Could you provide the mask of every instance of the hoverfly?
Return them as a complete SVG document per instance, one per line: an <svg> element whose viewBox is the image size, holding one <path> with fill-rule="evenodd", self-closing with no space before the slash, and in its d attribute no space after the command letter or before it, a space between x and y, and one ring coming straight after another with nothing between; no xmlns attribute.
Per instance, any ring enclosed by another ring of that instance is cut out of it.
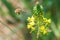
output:
<svg viewBox="0 0 60 40"><path fill-rule="evenodd" d="M16 8L15 11L16 14L20 14L22 11L22 9L18 8Z"/></svg>

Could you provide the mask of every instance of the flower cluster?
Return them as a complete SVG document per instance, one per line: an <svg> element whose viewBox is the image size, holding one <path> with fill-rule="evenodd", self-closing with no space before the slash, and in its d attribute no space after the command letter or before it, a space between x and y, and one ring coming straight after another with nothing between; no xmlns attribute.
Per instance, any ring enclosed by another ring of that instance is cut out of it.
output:
<svg viewBox="0 0 60 40"><path fill-rule="evenodd" d="M32 15L31 19L30 17L27 18L29 19L27 19L29 23L28 22L27 28L32 30L31 31L31 32L35 30L35 26L34 28L35 22L34 23L35 19Z"/></svg>
<svg viewBox="0 0 60 40"><path fill-rule="evenodd" d="M29 23L27 24L27 28L32 30L31 31L31 32L36 30L36 27L34 26L37 26L40 32L44 33L42 34L47 34L48 33L48 29L45 27L51 23L51 19L48 19L46 18L42 15L43 16L39 15L41 16L33 15L32 17L28 17L27 19Z"/></svg>
<svg viewBox="0 0 60 40"><path fill-rule="evenodd" d="M47 30L43 24L42 26L40 26L39 30L40 28L40 30L43 34L47 34Z"/></svg>
<svg viewBox="0 0 60 40"><path fill-rule="evenodd" d="M51 23L51 19L43 18L43 21L47 24Z"/></svg>
<svg viewBox="0 0 60 40"><path fill-rule="evenodd" d="M39 28L41 33L42 32L43 34L47 34L48 32L47 26L51 23L51 19L48 19L46 18L42 15L39 16L42 17L42 21L41 24L42 24Z"/></svg>
<svg viewBox="0 0 60 40"><path fill-rule="evenodd" d="M44 34L48 34L48 27L49 29L48 25L52 22L51 21L50 17L49 19L44 17L44 14L42 4L41 6L37 4L36 5L33 9L33 13L32 17L28 17L27 20L28 21L27 28L32 30L31 31L31 32L36 31L37 31L37 36L41 34L41 33Z"/></svg>

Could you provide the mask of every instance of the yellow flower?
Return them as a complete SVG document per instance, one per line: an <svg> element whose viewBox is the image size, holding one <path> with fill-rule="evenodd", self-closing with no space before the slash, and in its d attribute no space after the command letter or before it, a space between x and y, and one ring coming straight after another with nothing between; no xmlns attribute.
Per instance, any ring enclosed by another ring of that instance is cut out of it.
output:
<svg viewBox="0 0 60 40"><path fill-rule="evenodd" d="M27 26L28 30L29 29L33 26L29 24Z"/></svg>
<svg viewBox="0 0 60 40"><path fill-rule="evenodd" d="M47 34L48 33L47 30L44 30L43 34Z"/></svg>
<svg viewBox="0 0 60 40"><path fill-rule="evenodd" d="M35 23L33 22L28 23L31 25L35 25Z"/></svg>
<svg viewBox="0 0 60 40"><path fill-rule="evenodd" d="M30 21L31 21L31 18L29 16L27 20Z"/></svg>
<svg viewBox="0 0 60 40"><path fill-rule="evenodd" d="M35 19L32 15L31 19L29 16L27 20L30 22L34 21Z"/></svg>
<svg viewBox="0 0 60 40"><path fill-rule="evenodd" d="M45 30L45 27L43 26L40 27L41 32Z"/></svg>
<svg viewBox="0 0 60 40"><path fill-rule="evenodd" d="M47 34L47 30L46 30L45 26L42 26L41 25L40 30L43 34Z"/></svg>
<svg viewBox="0 0 60 40"><path fill-rule="evenodd" d="M43 21L46 22L47 22L47 18L44 18L43 16Z"/></svg>
<svg viewBox="0 0 60 40"><path fill-rule="evenodd" d="M27 28L32 30L31 31L30 33L32 33L35 29L36 28L31 25L29 24L28 23Z"/></svg>
<svg viewBox="0 0 60 40"><path fill-rule="evenodd" d="M50 22L51 24L51 19L47 19L49 20L46 20L45 24L46 23L47 26Z"/></svg>
<svg viewBox="0 0 60 40"><path fill-rule="evenodd" d="M35 28L32 26L34 25L28 24L27 27L29 30L30 28L34 30Z"/></svg>
<svg viewBox="0 0 60 40"><path fill-rule="evenodd" d="M35 30L35 27L33 27L35 24L34 20L36 19L32 16L31 19L29 16L27 20L29 21L29 22L27 26L28 29L32 29L30 30L33 31Z"/></svg>
<svg viewBox="0 0 60 40"><path fill-rule="evenodd" d="M48 19L48 23L51 23L51 19Z"/></svg>
<svg viewBox="0 0 60 40"><path fill-rule="evenodd" d="M51 19L43 18L43 21L47 24L51 23Z"/></svg>

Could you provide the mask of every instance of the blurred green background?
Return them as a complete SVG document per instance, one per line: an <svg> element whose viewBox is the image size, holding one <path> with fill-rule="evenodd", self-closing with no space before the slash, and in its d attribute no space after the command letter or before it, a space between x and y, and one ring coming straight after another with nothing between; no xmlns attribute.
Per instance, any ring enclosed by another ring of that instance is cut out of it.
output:
<svg viewBox="0 0 60 40"><path fill-rule="evenodd" d="M60 0L0 0L0 40L32 40L32 38L33 38L29 32L29 31L26 26L27 22L27 18L28 16L32 16L32 10L36 2L39 1L40 5L43 5L44 11L44 13L45 17L50 18L52 19L51 26L52 27L50 27L52 31L49 35L43 36L39 39L37 40L60 40Z"/></svg>

